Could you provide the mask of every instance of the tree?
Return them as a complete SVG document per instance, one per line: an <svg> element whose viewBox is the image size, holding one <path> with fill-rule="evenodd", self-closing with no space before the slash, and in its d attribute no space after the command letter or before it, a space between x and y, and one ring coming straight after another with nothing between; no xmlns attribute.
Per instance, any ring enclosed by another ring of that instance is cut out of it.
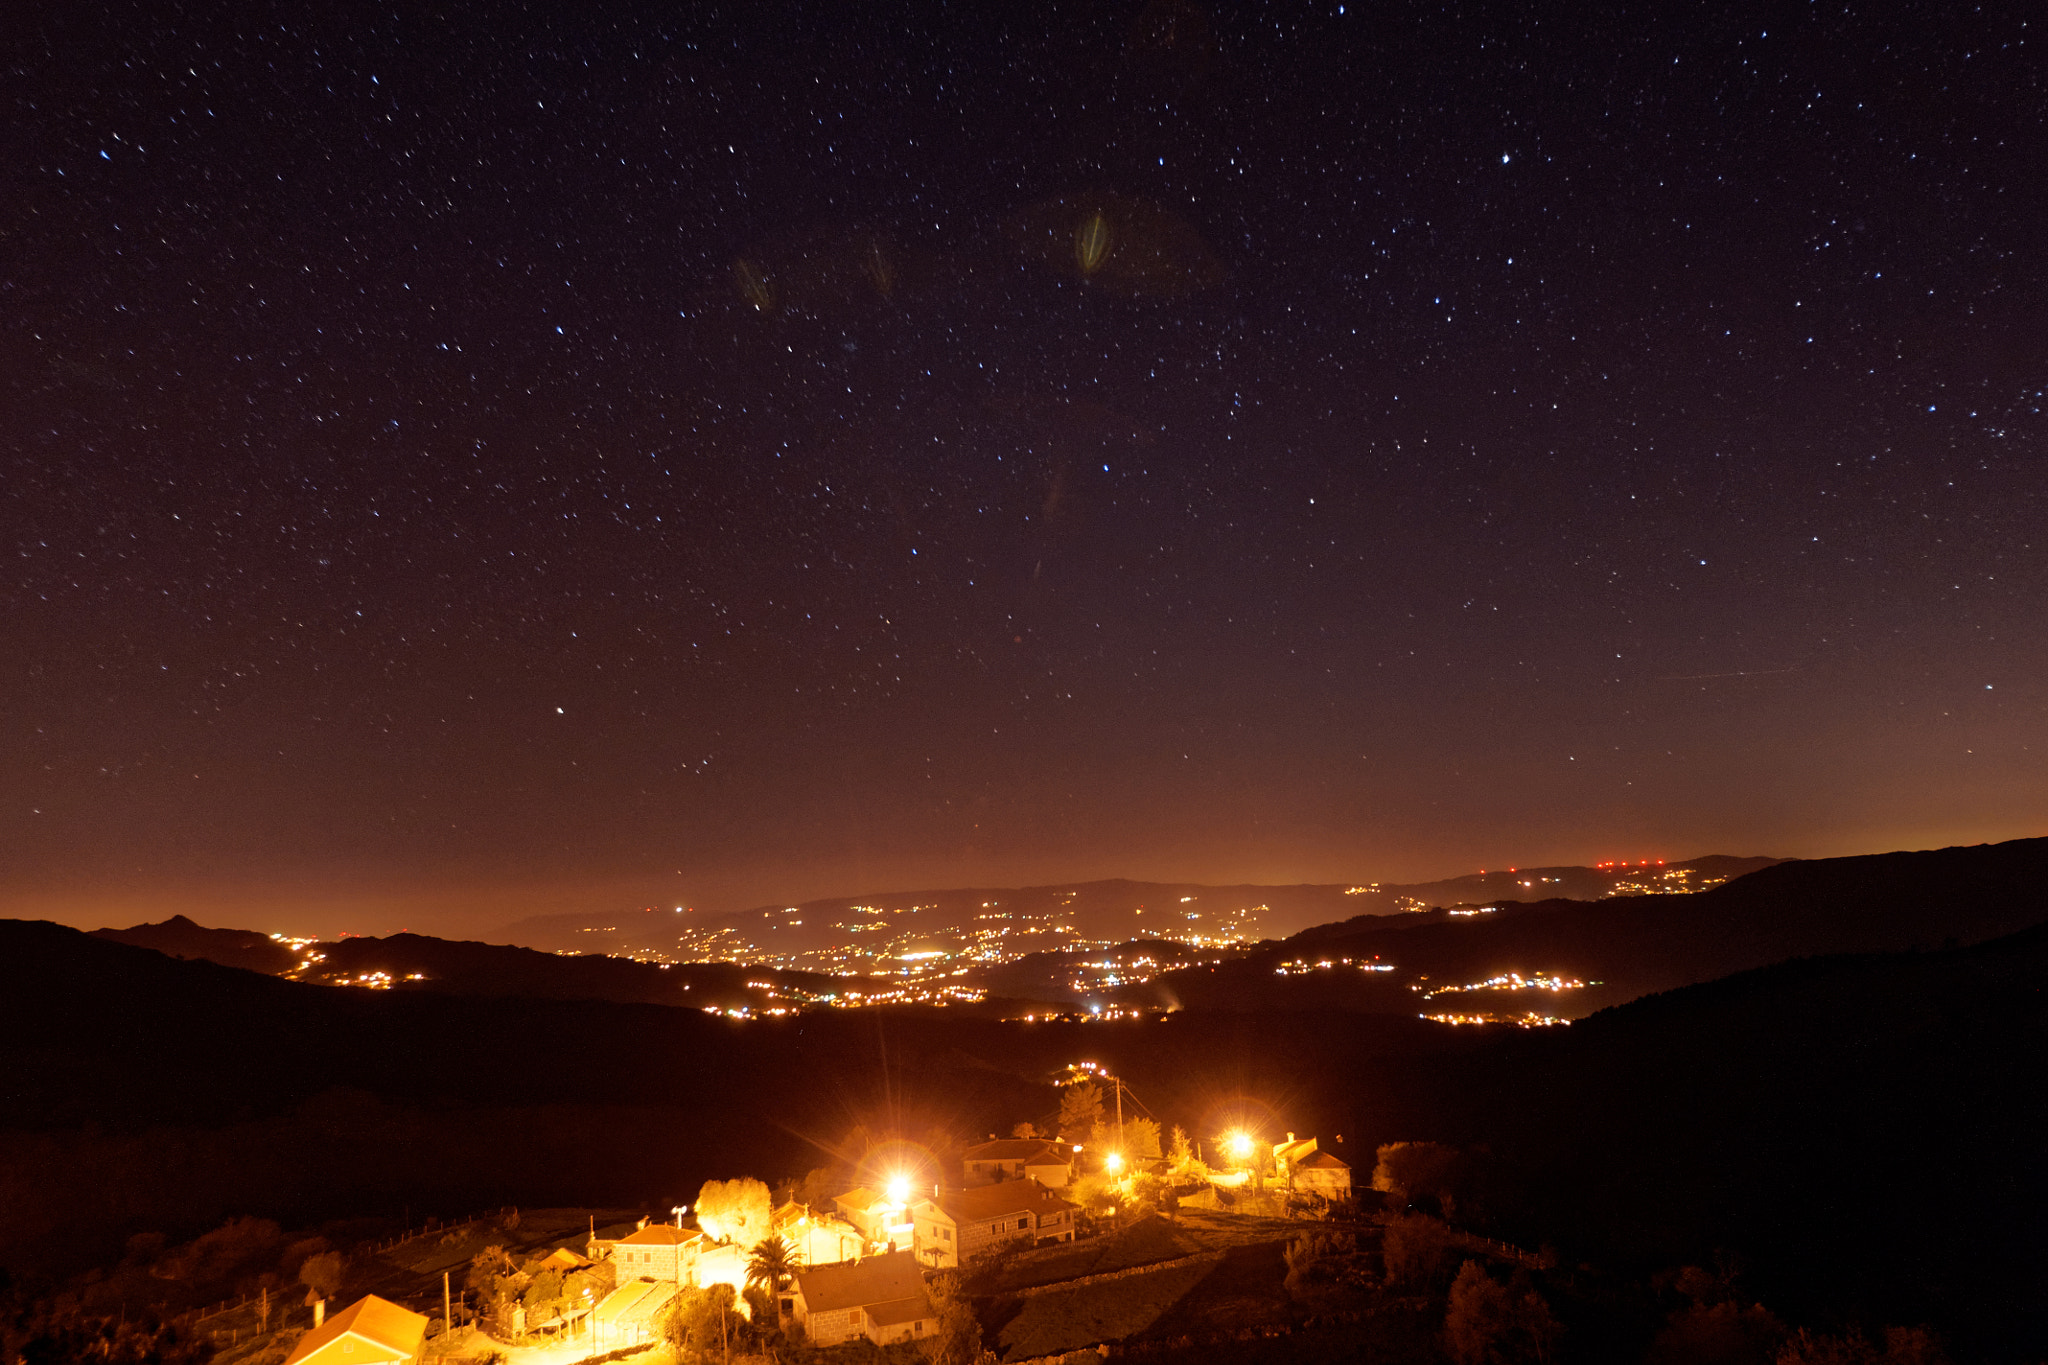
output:
<svg viewBox="0 0 2048 1365"><path fill-rule="evenodd" d="M1190 1172L1197 1164L1195 1154L1190 1140L1185 1130L1177 1124L1171 1131L1170 1143L1167 1155L1172 1170L1178 1175Z"/></svg>
<svg viewBox="0 0 2048 1365"><path fill-rule="evenodd" d="M757 1243L747 1260L746 1284L765 1286L772 1296L778 1296L791 1279L791 1247L782 1237L770 1236Z"/></svg>
<svg viewBox="0 0 2048 1365"><path fill-rule="evenodd" d="M1450 1193L1462 1155L1456 1147L1430 1142L1399 1142L1382 1145L1378 1150L1378 1159L1372 1178L1372 1188L1388 1193L1392 1204L1403 1205L1425 1197L1441 1200Z"/></svg>
<svg viewBox="0 0 2048 1365"><path fill-rule="evenodd" d="M929 1295L937 1316L935 1343L931 1365L973 1365L982 1355L982 1335L980 1323L971 1304L962 1291L960 1275L948 1270L935 1277L929 1287Z"/></svg>
<svg viewBox="0 0 2048 1365"><path fill-rule="evenodd" d="M808 1207L822 1206L830 1199L837 1183L832 1167L821 1166L809 1170L796 1185L791 1196L795 1202Z"/></svg>
<svg viewBox="0 0 2048 1365"><path fill-rule="evenodd" d="M276 1256L284 1243L279 1225L267 1219L244 1217L233 1219L159 1258L151 1271L158 1278L185 1281L196 1286L210 1285L229 1277L248 1263L259 1259L267 1261Z"/></svg>
<svg viewBox="0 0 2048 1365"><path fill-rule="evenodd" d="M564 1295L564 1283L560 1272L550 1269L535 1275L522 1294L521 1302L526 1310L526 1321L531 1326L536 1326L560 1312Z"/></svg>
<svg viewBox="0 0 2048 1365"><path fill-rule="evenodd" d="M300 1267L299 1279L309 1290L308 1303L333 1297L341 1291L346 1263L340 1253L329 1251L308 1257Z"/></svg>
<svg viewBox="0 0 2048 1365"><path fill-rule="evenodd" d="M1786 1329L1778 1319L1760 1304L1746 1307L1729 1299L1711 1303L1702 1299L1672 1314L1651 1344L1647 1359L1650 1365L1770 1365L1776 1359L1778 1346L1785 1339Z"/></svg>
<svg viewBox="0 0 2048 1365"><path fill-rule="evenodd" d="M1157 1160L1161 1155L1160 1130L1157 1121L1142 1117L1134 1117L1126 1120L1124 1125L1123 1148L1126 1156L1136 1160Z"/></svg>
<svg viewBox="0 0 2048 1365"><path fill-rule="evenodd" d="M1026 1121L1013 1125L1012 1136L1018 1139L1033 1139L1039 1136L1036 1124Z"/></svg>
<svg viewBox="0 0 2048 1365"><path fill-rule="evenodd" d="M748 1176L729 1181L708 1180L699 1191L696 1206L698 1226L710 1237L750 1248L771 1234L773 1207L769 1190L763 1182Z"/></svg>
<svg viewBox="0 0 2048 1365"><path fill-rule="evenodd" d="M1402 1215L1388 1221L1383 1234L1382 1249L1388 1277L1394 1283L1425 1289L1439 1282L1446 1268L1450 1247L1450 1230L1441 1221L1424 1215Z"/></svg>
<svg viewBox="0 0 2048 1365"><path fill-rule="evenodd" d="M1099 1087L1091 1080L1082 1080L1068 1085L1062 1089L1059 1122L1062 1136L1070 1143L1086 1145L1093 1143L1103 1114L1103 1103Z"/></svg>
<svg viewBox="0 0 2048 1365"><path fill-rule="evenodd" d="M486 1247L473 1258L464 1278L465 1287L488 1298L497 1298L501 1293L500 1283L515 1273L515 1265L502 1246L492 1245Z"/></svg>
<svg viewBox="0 0 2048 1365"><path fill-rule="evenodd" d="M736 1296L730 1284L718 1283L701 1289L685 1289L676 1295L661 1325L662 1335L682 1360L692 1362L722 1360L738 1337L745 1323L736 1310Z"/></svg>
<svg viewBox="0 0 2048 1365"><path fill-rule="evenodd" d="M1477 1260L1466 1261L1451 1288L1444 1329L1444 1347L1456 1365L1510 1365L1514 1362L1548 1362L1560 1331L1546 1301L1521 1275L1505 1287L1494 1279Z"/></svg>
<svg viewBox="0 0 2048 1365"><path fill-rule="evenodd" d="M1884 1344L1880 1347L1858 1333L1827 1335L1801 1329L1782 1345L1775 1356L1775 1365L1947 1365L1947 1358L1934 1337L1926 1329L1890 1327L1884 1333Z"/></svg>

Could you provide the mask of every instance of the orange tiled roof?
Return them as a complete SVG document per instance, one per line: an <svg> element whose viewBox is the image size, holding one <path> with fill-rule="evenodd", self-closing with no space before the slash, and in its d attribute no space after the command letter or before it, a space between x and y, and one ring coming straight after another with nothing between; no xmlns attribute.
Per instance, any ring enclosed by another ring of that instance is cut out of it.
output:
<svg viewBox="0 0 2048 1365"><path fill-rule="evenodd" d="M693 1228L677 1228L669 1224L651 1224L623 1238L617 1239L616 1245L655 1245L674 1246L685 1245L702 1237L702 1233Z"/></svg>
<svg viewBox="0 0 2048 1365"><path fill-rule="evenodd" d="M324 1325L303 1337L286 1361L286 1365L296 1365L345 1337L353 1337L403 1360L410 1360L421 1350L428 1318L373 1294L363 1298L326 1320Z"/></svg>
<svg viewBox="0 0 2048 1365"><path fill-rule="evenodd" d="M923 1277L912 1252L904 1251L867 1257L863 1260L796 1270L796 1281L808 1313L835 1311L851 1307L894 1306L915 1302L926 1306L926 1313L909 1313L891 1320L900 1321L929 1314Z"/></svg>

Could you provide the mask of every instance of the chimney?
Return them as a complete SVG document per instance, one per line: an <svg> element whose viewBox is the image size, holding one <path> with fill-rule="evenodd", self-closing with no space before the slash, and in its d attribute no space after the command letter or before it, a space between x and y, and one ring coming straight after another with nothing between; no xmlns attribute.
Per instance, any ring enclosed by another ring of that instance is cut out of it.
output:
<svg viewBox="0 0 2048 1365"><path fill-rule="evenodd" d="M647 1227L649 1220L647 1216L642 1216L638 1221L636 1230L643 1230Z"/></svg>
<svg viewBox="0 0 2048 1365"><path fill-rule="evenodd" d="M316 1299L313 1306L314 1318L313 1326L317 1331L324 1323L324 1313L325 1299Z"/></svg>
<svg viewBox="0 0 2048 1365"><path fill-rule="evenodd" d="M1286 1135L1288 1143L1292 1144L1296 1139L1295 1132L1289 1131Z"/></svg>

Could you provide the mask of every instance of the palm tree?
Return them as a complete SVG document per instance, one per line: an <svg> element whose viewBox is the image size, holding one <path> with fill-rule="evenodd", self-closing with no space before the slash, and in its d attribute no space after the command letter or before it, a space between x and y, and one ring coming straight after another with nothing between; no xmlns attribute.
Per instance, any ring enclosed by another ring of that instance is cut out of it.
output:
<svg viewBox="0 0 2048 1365"><path fill-rule="evenodd" d="M792 1278L792 1249L784 1239L778 1236L772 1236L764 1239L755 1246L747 1261L746 1282L749 1286L764 1285L776 1300L780 1317L780 1294Z"/></svg>

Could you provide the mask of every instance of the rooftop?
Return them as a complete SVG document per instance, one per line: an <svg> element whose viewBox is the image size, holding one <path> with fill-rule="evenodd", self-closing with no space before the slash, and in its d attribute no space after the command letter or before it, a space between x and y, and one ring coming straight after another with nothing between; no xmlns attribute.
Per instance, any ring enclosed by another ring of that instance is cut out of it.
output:
<svg viewBox="0 0 2048 1365"><path fill-rule="evenodd" d="M886 1307L895 1312L903 1305L915 1304L922 1312L905 1312L889 1321L901 1321L930 1314L923 1276L911 1251L903 1251L867 1257L862 1260L796 1270L797 1287L808 1313L827 1312L854 1307Z"/></svg>
<svg viewBox="0 0 2048 1365"><path fill-rule="evenodd" d="M323 1326L306 1334L287 1359L286 1365L297 1365L337 1340L348 1336L366 1342L398 1359L410 1360L421 1350L428 1321L427 1317L371 1294L326 1320Z"/></svg>
<svg viewBox="0 0 2048 1365"><path fill-rule="evenodd" d="M673 1246L684 1245L699 1239L702 1235L696 1228L678 1228L668 1224L651 1224L617 1240L615 1245L656 1245Z"/></svg>
<svg viewBox="0 0 2048 1365"><path fill-rule="evenodd" d="M1013 1139L994 1140L966 1148L962 1157L967 1162L984 1161L1025 1162L1051 1164L1065 1164L1066 1157L1057 1144L1045 1139Z"/></svg>
<svg viewBox="0 0 2048 1365"><path fill-rule="evenodd" d="M1032 1179L1002 1181L996 1184L942 1192L937 1200L925 1199L920 1201L920 1206L935 1204L956 1221L971 1221L1024 1212L1040 1215L1077 1207Z"/></svg>

